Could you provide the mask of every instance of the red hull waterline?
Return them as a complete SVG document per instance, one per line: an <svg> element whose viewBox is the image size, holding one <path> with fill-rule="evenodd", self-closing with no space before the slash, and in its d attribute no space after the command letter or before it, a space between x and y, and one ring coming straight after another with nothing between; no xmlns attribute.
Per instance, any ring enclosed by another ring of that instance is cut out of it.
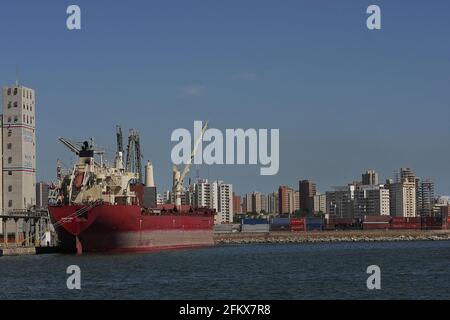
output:
<svg viewBox="0 0 450 320"><path fill-rule="evenodd" d="M138 205L120 205L102 204L91 209L80 217L73 214L84 206L80 205L50 206L49 210L52 221L56 229L62 250L67 253L98 252L109 252L113 253L128 252L142 252L204 247L214 245L213 230L214 219L213 215L197 214L187 214L177 215L173 214L147 215L142 213L142 208Z"/></svg>

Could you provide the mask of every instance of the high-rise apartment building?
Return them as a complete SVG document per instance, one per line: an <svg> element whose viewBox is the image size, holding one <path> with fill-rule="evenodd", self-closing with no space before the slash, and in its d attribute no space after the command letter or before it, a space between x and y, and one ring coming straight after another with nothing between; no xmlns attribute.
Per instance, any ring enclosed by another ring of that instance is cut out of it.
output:
<svg viewBox="0 0 450 320"><path fill-rule="evenodd" d="M300 210L300 193L299 191L295 191L294 194L294 212L296 212Z"/></svg>
<svg viewBox="0 0 450 320"><path fill-rule="evenodd" d="M315 183L309 180L301 180L303 181L299 181L299 208L302 213L312 214L314 210L314 198L313 198L316 194L317 192Z"/></svg>
<svg viewBox="0 0 450 320"><path fill-rule="evenodd" d="M294 213L294 190L291 188L287 186L280 186L279 189L278 194L279 194L278 198L279 206L279 214L290 214Z"/></svg>
<svg viewBox="0 0 450 320"><path fill-rule="evenodd" d="M268 194L267 198L268 206L268 213L273 214L278 214L279 212L279 210L278 193L275 192L273 193Z"/></svg>
<svg viewBox="0 0 450 320"><path fill-rule="evenodd" d="M252 195L252 204L253 212L258 214L261 213L262 209L261 196L263 195L259 192L254 192Z"/></svg>
<svg viewBox="0 0 450 320"><path fill-rule="evenodd" d="M389 185L390 197L390 213L392 216L403 217L416 217L416 185L415 181L409 181L407 177L404 182L397 182Z"/></svg>
<svg viewBox="0 0 450 320"><path fill-rule="evenodd" d="M356 186L354 185L348 185L350 186L333 187L331 191L326 192L327 214L335 217L346 218L354 218L354 201Z"/></svg>
<svg viewBox="0 0 450 320"><path fill-rule="evenodd" d="M49 187L50 186L46 183L44 182L40 182L36 184L36 208L41 209L47 209L48 207Z"/></svg>
<svg viewBox="0 0 450 320"><path fill-rule="evenodd" d="M417 189L416 194L416 205L417 203L416 211L417 215L424 216L433 216L434 214L435 197L434 190L434 183L431 179L427 179L416 184Z"/></svg>
<svg viewBox="0 0 450 320"><path fill-rule="evenodd" d="M362 174L362 185L378 185L379 183L379 179L378 174L376 171L372 170L367 170L366 172Z"/></svg>
<svg viewBox="0 0 450 320"><path fill-rule="evenodd" d="M314 205L314 214L325 214L327 211L326 194L317 194L313 197Z"/></svg>
<svg viewBox="0 0 450 320"><path fill-rule="evenodd" d="M355 190L354 205L354 218L362 218L365 216L376 216L381 215L390 216L390 201L389 190L382 186L368 185L364 185L359 187Z"/></svg>
<svg viewBox="0 0 450 320"><path fill-rule="evenodd" d="M243 205L245 214L246 213L255 213L256 211L254 210L253 203L253 194L251 193L247 193L244 198Z"/></svg>
<svg viewBox="0 0 450 320"><path fill-rule="evenodd" d="M239 214L243 213L242 207L241 196L234 194L233 195L233 213L235 214Z"/></svg>
<svg viewBox="0 0 450 320"><path fill-rule="evenodd" d="M211 184L208 180L204 179L199 179L194 185L195 194L194 197L194 206L199 208L203 207L218 210L218 193L217 182L212 182Z"/></svg>
<svg viewBox="0 0 450 320"><path fill-rule="evenodd" d="M224 223L233 223L233 193L232 189L233 189L231 184L226 184L220 181L216 183L218 190L218 210L217 214L215 218L215 222L219 224Z"/></svg>

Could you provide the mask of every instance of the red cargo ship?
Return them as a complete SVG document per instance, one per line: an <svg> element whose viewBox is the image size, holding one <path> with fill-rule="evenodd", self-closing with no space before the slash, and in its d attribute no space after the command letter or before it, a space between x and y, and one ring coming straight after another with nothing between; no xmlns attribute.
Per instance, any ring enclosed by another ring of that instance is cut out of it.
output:
<svg viewBox="0 0 450 320"><path fill-rule="evenodd" d="M115 205L99 202L89 206L75 205L50 206L49 211L56 229L62 250L66 253L101 252L152 251L158 250L200 247L213 245L213 228L214 220L213 211L205 209L193 211L183 207L183 212L176 212L172 209L165 208L156 210L146 211L139 205Z"/></svg>
<svg viewBox="0 0 450 320"><path fill-rule="evenodd" d="M92 145L85 141L81 146L61 138L60 140L79 156L78 163L65 175L58 166L58 182L53 191L54 203L49 206L49 212L58 237L61 248L64 252L130 252L201 247L213 245L214 210L181 205L178 192L175 195L175 204L156 205L156 188L153 184L153 168L150 163L146 167L146 178L145 185L140 182L139 173L124 170L121 147L117 151L114 168L103 165L103 159L97 160L94 155L103 153L96 151ZM174 167L174 190L179 191L185 174L181 176ZM189 172L185 168L184 173Z"/></svg>

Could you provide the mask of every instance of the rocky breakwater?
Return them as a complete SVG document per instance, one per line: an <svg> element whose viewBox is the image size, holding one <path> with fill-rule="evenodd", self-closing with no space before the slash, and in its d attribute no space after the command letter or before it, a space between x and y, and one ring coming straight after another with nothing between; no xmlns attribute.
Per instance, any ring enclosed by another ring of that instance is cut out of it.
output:
<svg viewBox="0 0 450 320"><path fill-rule="evenodd" d="M431 231L413 230L375 230L367 231L358 230L354 231L337 231L315 232L300 232L296 233L290 232L249 233L225 233L215 234L215 244L240 244L263 243L272 243L276 244L289 243L305 243L360 242L375 242L398 241L439 241L450 240L450 230L435 230Z"/></svg>

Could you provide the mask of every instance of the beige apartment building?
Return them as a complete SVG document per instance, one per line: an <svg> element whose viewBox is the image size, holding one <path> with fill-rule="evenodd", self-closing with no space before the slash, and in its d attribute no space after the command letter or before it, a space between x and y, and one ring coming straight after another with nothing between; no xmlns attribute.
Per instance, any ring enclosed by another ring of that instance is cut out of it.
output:
<svg viewBox="0 0 450 320"><path fill-rule="evenodd" d="M394 183L389 186L390 189L391 213L392 216L405 217L416 217L416 186L415 181L410 181L409 182L407 178L406 181Z"/></svg>

